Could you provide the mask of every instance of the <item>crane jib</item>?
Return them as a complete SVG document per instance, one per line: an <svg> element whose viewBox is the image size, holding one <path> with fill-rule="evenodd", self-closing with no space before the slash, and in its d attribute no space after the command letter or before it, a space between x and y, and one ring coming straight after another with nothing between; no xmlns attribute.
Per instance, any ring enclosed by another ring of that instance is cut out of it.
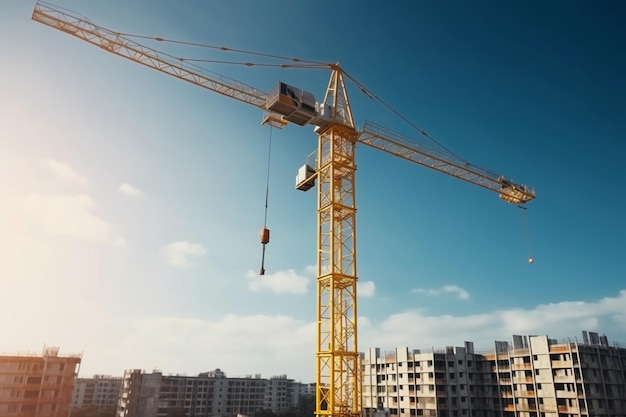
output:
<svg viewBox="0 0 626 417"><path fill-rule="evenodd" d="M419 164L498 193L501 199L512 204L522 204L530 201L535 198L535 191L522 184L517 184L494 172L469 163L444 151L435 148L429 145L379 126L368 121L360 132L357 141L368 146L384 151L393 155Z"/></svg>

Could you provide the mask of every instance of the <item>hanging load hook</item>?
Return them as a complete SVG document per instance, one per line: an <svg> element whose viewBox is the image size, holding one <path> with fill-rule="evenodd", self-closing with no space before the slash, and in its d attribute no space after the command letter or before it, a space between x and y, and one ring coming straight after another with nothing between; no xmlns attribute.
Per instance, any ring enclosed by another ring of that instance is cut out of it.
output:
<svg viewBox="0 0 626 417"><path fill-rule="evenodd" d="M268 244L270 240L270 231L267 227L263 227L261 230L260 235L260 241L263 246L262 254L261 267L259 273L261 276L265 275L264 263L265 251L266 244Z"/></svg>
<svg viewBox="0 0 626 417"><path fill-rule="evenodd" d="M268 204L269 196L269 182L270 178L271 156L272 134L272 128L270 124L268 147L267 169L266 182L265 204L264 219L264 225L260 233L260 241L262 245L262 252L261 267L259 271L259 275L261 276L265 275L264 261L265 255L266 246L270 240L270 231L267 227Z"/></svg>

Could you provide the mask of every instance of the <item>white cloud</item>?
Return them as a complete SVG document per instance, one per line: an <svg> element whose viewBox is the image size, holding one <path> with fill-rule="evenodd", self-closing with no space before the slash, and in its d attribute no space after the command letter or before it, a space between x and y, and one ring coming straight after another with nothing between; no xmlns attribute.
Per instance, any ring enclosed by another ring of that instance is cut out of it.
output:
<svg viewBox="0 0 626 417"><path fill-rule="evenodd" d="M444 294L450 294L454 296L459 299L465 300L470 298L470 294L464 289L456 285L445 285L438 289L432 289L416 288L411 290L412 293L421 293L434 296L438 296Z"/></svg>
<svg viewBox="0 0 626 417"><path fill-rule="evenodd" d="M415 288L410 291L413 293L421 293L431 295L437 295L440 293L436 290L430 289L430 290L422 288Z"/></svg>
<svg viewBox="0 0 626 417"><path fill-rule="evenodd" d="M375 293L375 288L376 290L375 283L372 281L357 281L357 293L360 297L369 298L374 297Z"/></svg>
<svg viewBox="0 0 626 417"><path fill-rule="evenodd" d="M606 332L610 340L623 342L626 335L626 290L622 290L616 297L607 297L595 302L569 301L541 305L526 309L518 308L459 316L444 315L432 317L420 310L409 310L391 315L381 322L364 326L359 330L361 347L391 347L408 346L414 348L439 348L451 345L459 345L466 341L474 341L478 349L493 348L493 340L510 340L512 334L528 335L529 334L548 335L554 338L577 337L582 330Z"/></svg>
<svg viewBox="0 0 626 417"><path fill-rule="evenodd" d="M98 206L92 196L83 191L72 191L78 186L83 188L89 185L87 178L79 174L67 164L52 158L28 158L9 154L4 156L0 170L5 173L0 180L15 178L0 185L0 199L3 203L0 209L0 227L5 240L16 239L20 236L22 240L42 239L46 236L59 236L86 241L115 244L112 234L114 227L98 213Z"/></svg>
<svg viewBox="0 0 626 417"><path fill-rule="evenodd" d="M119 185L118 191L128 196L133 197L140 197L144 195L144 193L140 190L127 183L126 183Z"/></svg>
<svg viewBox="0 0 626 417"><path fill-rule="evenodd" d="M192 266L191 259L203 256L207 252L205 247L200 244L196 244L185 241L178 241L169 244L163 247L162 250L166 257L168 264L174 267L181 268L188 268Z"/></svg>
<svg viewBox="0 0 626 417"><path fill-rule="evenodd" d="M96 205L92 198L86 194L64 195L66 194L52 195L33 193L13 198L14 210L13 215L15 220L12 227L22 232L26 230L37 233L42 230L53 235L72 237L92 241L111 242L111 226L95 214Z"/></svg>
<svg viewBox="0 0 626 417"><path fill-rule="evenodd" d="M279 271L261 276L252 271L248 271L246 275L248 279L248 287L251 291L260 292L270 292L278 294L301 294L306 293L309 280L306 276L298 274L295 270L291 269Z"/></svg>
<svg viewBox="0 0 626 417"><path fill-rule="evenodd" d="M88 182L87 178L75 172L70 166L66 164L50 158L42 158L42 164L59 178L65 182L82 186L87 186Z"/></svg>
<svg viewBox="0 0 626 417"><path fill-rule="evenodd" d="M199 372L220 368L230 376L260 373L265 377L281 374L307 383L315 380L315 342L316 326L313 318L303 320L285 315L257 314L225 314L220 317L136 317L125 315L121 321L114 309L75 296L70 303L83 302L62 309L53 315L33 314L16 322L5 303L0 305L0 328L13 335L5 349L12 350L40 348L40 340L61 340L63 349L85 351L81 367L82 377L100 373L119 375L125 368L152 369L157 366L166 373L184 373L195 375ZM511 335L546 334L553 338L579 337L582 329L607 334L610 342L626 342L626 289L618 294L595 301L566 301L527 308L486 311L478 314L456 315L433 315L417 310L404 311L381 317L374 308L369 316L359 317L359 349L363 351L375 347L386 349L405 346L416 349L439 349L448 346L462 346L464 341L473 341L477 352L493 350L493 340L511 340ZM38 302L54 311L56 298L45 294ZM100 326L85 326L85 321L95 318ZM150 350L132 349L137 346L152 346ZM31 299L33 290L24 290L24 295ZM76 328L85 329L79 333L70 331ZM20 331L27 326L31 331Z"/></svg>
<svg viewBox="0 0 626 417"><path fill-rule="evenodd" d="M125 247L128 245L127 241L123 238L119 237L112 242L113 245L117 247Z"/></svg>
<svg viewBox="0 0 626 417"><path fill-rule="evenodd" d="M286 374L290 377L303 378L303 382L314 382L314 366L315 327L313 323L308 323L288 316L259 314L245 315L228 314L215 319L188 317L148 317L131 319L124 327L124 333L112 347L114 357L124 358L124 362L137 368L152 369L156 366L168 373L186 373L193 375L199 372L219 368L232 377L260 373L265 377ZM131 348L138 345L152 346L151 353L141 352ZM109 358L112 352L96 353L91 350L90 357ZM94 371L102 372L102 365L98 368L92 365ZM102 351L103 347L94 344L93 348ZM89 374L82 364L81 371Z"/></svg>
<svg viewBox="0 0 626 417"><path fill-rule="evenodd" d="M285 373L290 377L307 382L314 381L315 364L314 360L316 327L314 321L306 322L288 316L259 314L247 315L229 314L217 319L164 317L133 319L125 325L123 332L109 348L115 351L100 352L105 348L94 344L88 354L99 367L81 365L81 372L92 373L107 371L101 367L111 358L119 357L134 367L148 369L167 366L166 372L187 372L191 374L219 367L232 377L261 372L265 377ZM447 315L434 316L418 311L405 311L390 315L381 321L377 318L359 317L359 347L362 352L373 346L388 349L405 346L420 349L443 348L447 346L462 346L464 341L473 341L477 351L492 350L494 340L511 340L511 334L546 334L553 338L576 337L583 330L606 332L610 341L623 341L626 336L626 324L615 317L626 317L626 290L615 296L592 302L564 302L537 306L533 308L489 311L484 313L455 316ZM149 353L129 349L138 345L154 346ZM220 358L217 362L206 362L206 358ZM121 327L111 324L118 332ZM204 368L197 368L200 361Z"/></svg>
<svg viewBox="0 0 626 417"><path fill-rule="evenodd" d="M458 286L454 285L447 285L442 288L443 292L452 294L456 296L457 298L465 300L465 299L469 299L470 296L468 292L464 289Z"/></svg>

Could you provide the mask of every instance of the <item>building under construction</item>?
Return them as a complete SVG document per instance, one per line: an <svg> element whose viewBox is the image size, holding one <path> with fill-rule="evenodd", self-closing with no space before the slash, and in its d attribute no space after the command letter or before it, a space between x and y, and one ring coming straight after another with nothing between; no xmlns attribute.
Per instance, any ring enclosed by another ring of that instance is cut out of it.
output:
<svg viewBox="0 0 626 417"><path fill-rule="evenodd" d="M106 375L95 375L91 378L79 378L75 379L72 403L72 410L95 410L101 412L115 410L117 406L122 382L122 378Z"/></svg>
<svg viewBox="0 0 626 417"><path fill-rule="evenodd" d="M402 417L423 416L453 417L458 416L491 417L572 417L577 416L600 417L626 417L626 348L610 345L606 337L593 333L583 332L583 338L558 342L545 336L513 336L513 343L496 341L494 351L487 353L474 353L473 342L465 342L465 347L453 347L425 352L400 348L385 353L376 348L367 350L363 358L363 377L362 392L365 417L383 414Z"/></svg>
<svg viewBox="0 0 626 417"><path fill-rule="evenodd" d="M190 417L198 416L207 417L221 417L243 415L252 415L257 411L268 410L278 413L295 406L300 392L299 384L283 375L265 379L259 375L240 378L229 378L221 369L201 373L197 376L175 375L164 375L159 371L148 373L141 370L129 370L124 373L116 417L165 417L174 414Z"/></svg>
<svg viewBox="0 0 626 417"><path fill-rule="evenodd" d="M70 409L74 382L77 375L82 356L81 354L66 355L59 355L59 349L55 347L45 347L41 355L29 354L23 354L0 356L0 416L5 417L68 417Z"/></svg>

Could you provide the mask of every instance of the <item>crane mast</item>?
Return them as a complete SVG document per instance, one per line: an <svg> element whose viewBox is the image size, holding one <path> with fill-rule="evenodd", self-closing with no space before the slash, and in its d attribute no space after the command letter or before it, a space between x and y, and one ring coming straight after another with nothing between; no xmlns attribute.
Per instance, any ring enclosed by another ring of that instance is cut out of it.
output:
<svg viewBox="0 0 626 417"><path fill-rule="evenodd" d="M448 152L404 136L370 122L359 131L354 122L342 71L339 65L326 65L331 71L330 80L322 103L317 103L311 94L280 82L268 93L238 81L187 63L180 59L137 43L117 33L94 24L84 18L67 13L48 3L37 1L31 19L86 41L109 52L222 95L255 106L265 112L264 123L282 128L290 122L301 126L313 125L318 136L318 146L315 167L307 167L295 187L306 191L318 181L317 222L317 270L316 415L322 417L355 417L361 415L361 400L360 357L357 341L357 280L356 245L355 150L358 143L374 148L498 193L503 200L515 204L523 204L535 198L535 191L488 170L475 166Z"/></svg>
<svg viewBox="0 0 626 417"><path fill-rule="evenodd" d="M331 110L331 122L324 128L318 129L318 153L316 167L318 183L317 310L317 333L316 416L360 416L360 369L357 342L357 285L356 252L355 150L357 136L342 73L338 67L332 73L324 102Z"/></svg>

